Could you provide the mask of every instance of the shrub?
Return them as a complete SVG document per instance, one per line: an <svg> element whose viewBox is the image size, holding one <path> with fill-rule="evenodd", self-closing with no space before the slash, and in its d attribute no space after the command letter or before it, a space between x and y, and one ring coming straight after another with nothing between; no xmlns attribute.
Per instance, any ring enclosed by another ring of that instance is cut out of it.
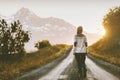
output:
<svg viewBox="0 0 120 80"><path fill-rule="evenodd" d="M50 43L48 40L43 40L38 42L35 44L35 47L38 49L44 48L52 45Z"/></svg>

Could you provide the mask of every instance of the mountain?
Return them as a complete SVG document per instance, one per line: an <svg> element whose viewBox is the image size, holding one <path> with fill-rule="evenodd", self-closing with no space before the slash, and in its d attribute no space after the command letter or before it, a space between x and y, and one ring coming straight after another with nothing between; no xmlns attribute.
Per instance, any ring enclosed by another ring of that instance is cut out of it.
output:
<svg viewBox="0 0 120 80"><path fill-rule="evenodd" d="M76 31L76 27L71 24L67 22L62 19L51 17L45 18L41 18L39 17L34 13L28 9L26 8L22 8L17 12L15 12L17 13L9 17L0 16L0 18L4 18L5 19L9 22L13 21L14 20L20 20L21 24L22 23L24 31L25 30L29 30L31 34L31 41L30 39L29 43L27 43L25 48L28 50L30 50L34 49L34 44L40 40L46 39L50 41L50 43L54 44L61 43L68 44L72 44L73 42L74 36ZM98 35L97 37L93 36L95 37L92 36L97 34L84 33L89 37L88 40L90 41L90 45L93 41L94 40L98 39Z"/></svg>
<svg viewBox="0 0 120 80"><path fill-rule="evenodd" d="M61 43L71 43L73 41L73 37L72 37L74 34L75 30L75 26L74 26L67 22L62 19L52 17L46 18L41 18L39 17L28 9L26 8L22 8L15 14L14 15L14 20L20 20L20 21L23 25L24 29L26 29L30 31L32 35L31 34L31 39L28 44L29 46L31 43L31 46L30 47L28 46L30 48L33 44L34 46L34 43L39 41L40 40L46 39L50 41L52 44Z"/></svg>

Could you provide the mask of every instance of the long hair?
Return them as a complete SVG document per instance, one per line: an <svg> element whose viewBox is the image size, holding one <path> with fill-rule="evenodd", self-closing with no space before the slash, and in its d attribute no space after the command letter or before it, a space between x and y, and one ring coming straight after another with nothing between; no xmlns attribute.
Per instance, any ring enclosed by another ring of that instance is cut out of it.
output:
<svg viewBox="0 0 120 80"><path fill-rule="evenodd" d="M82 26L79 26L77 29L77 35L82 34L83 30Z"/></svg>

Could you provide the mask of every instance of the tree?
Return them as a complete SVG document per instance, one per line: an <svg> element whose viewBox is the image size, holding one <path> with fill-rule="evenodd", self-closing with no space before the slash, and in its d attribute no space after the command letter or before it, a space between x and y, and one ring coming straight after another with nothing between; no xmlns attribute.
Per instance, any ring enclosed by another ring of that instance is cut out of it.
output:
<svg viewBox="0 0 120 80"><path fill-rule="evenodd" d="M106 38L104 40L106 43L107 44L108 42L108 46L111 46L111 48L116 47L114 48L119 47L120 47L120 35L119 37L120 33L120 7L116 7L112 9L110 9L110 11L104 16L103 23L104 27L106 30Z"/></svg>
<svg viewBox="0 0 120 80"><path fill-rule="evenodd" d="M44 48L52 45L50 43L48 40L43 40L38 42L35 44L35 47L38 49Z"/></svg>
<svg viewBox="0 0 120 80"><path fill-rule="evenodd" d="M7 54L23 54L25 50L24 48L24 44L30 40L29 33L30 32L22 30L22 26L19 20L17 21L15 21L9 25L7 23L3 18L1 21L0 19L0 54L4 55Z"/></svg>
<svg viewBox="0 0 120 80"><path fill-rule="evenodd" d="M106 30L107 36L112 38L115 37L113 38L118 38L120 33L120 7L116 7L112 9L110 9L110 10L104 17L103 21L103 25Z"/></svg>

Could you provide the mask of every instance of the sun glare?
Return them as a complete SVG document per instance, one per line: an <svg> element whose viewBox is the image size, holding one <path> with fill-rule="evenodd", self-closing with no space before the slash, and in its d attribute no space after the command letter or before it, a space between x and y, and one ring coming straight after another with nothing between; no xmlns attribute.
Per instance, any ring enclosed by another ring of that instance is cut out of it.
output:
<svg viewBox="0 0 120 80"><path fill-rule="evenodd" d="M98 32L97 33L102 36L104 36L106 33L105 29L102 27L98 27L97 30Z"/></svg>
<svg viewBox="0 0 120 80"><path fill-rule="evenodd" d="M102 30L98 33L102 36L104 36L106 32L104 29Z"/></svg>

